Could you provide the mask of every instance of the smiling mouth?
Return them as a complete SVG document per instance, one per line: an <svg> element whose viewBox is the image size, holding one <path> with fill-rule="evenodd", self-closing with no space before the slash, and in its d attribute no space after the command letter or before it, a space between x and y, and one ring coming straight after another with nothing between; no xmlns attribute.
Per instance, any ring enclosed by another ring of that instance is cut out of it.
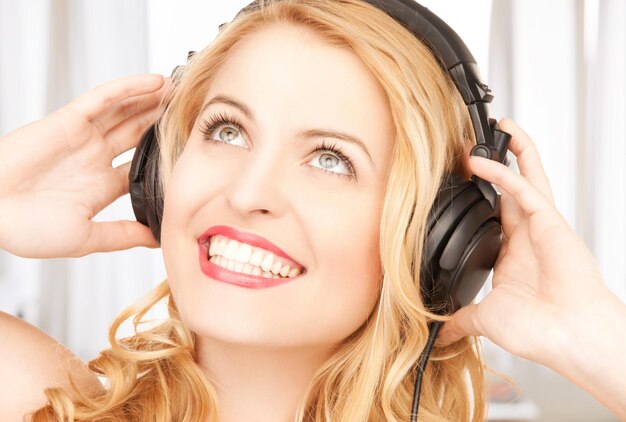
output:
<svg viewBox="0 0 626 422"><path fill-rule="evenodd" d="M208 261L230 272L271 279L291 279L306 274L306 268L294 262L278 256L269 251L243 243L237 242L231 242L231 239L220 235L213 235L202 245L205 252L205 256Z"/></svg>

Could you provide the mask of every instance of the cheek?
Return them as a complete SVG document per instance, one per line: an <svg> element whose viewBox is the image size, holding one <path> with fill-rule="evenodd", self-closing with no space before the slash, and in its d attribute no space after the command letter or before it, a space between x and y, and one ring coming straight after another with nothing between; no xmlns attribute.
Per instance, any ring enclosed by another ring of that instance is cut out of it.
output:
<svg viewBox="0 0 626 422"><path fill-rule="evenodd" d="M214 194L214 183L208 183L207 180L211 180L211 175L207 173L207 167L202 160L194 159L194 148L186 148L178 159L169 178L164 194L164 204L161 234L163 251L177 247L176 242L192 242L199 233L193 231L192 222L199 212L207 203Z"/></svg>
<svg viewBox="0 0 626 422"><path fill-rule="evenodd" d="M201 175L194 171L193 163L187 163L185 157L184 153L179 159L170 176L164 195L164 212L162 224L166 229L169 228L174 231L180 230L177 225L181 226L188 223L194 210L201 204L200 191L199 187L200 183L191 183L193 181L201 178Z"/></svg>
<svg viewBox="0 0 626 422"><path fill-rule="evenodd" d="M332 210L332 215L327 215L325 219L317 221L326 221L316 233L318 271L315 276L322 287L318 325L335 341L339 341L350 335L364 323L371 313L378 298L382 276L379 248L379 200L367 199L369 200L351 201L352 205Z"/></svg>
<svg viewBox="0 0 626 422"><path fill-rule="evenodd" d="M295 178L282 186L299 224L299 239L311 262L310 271L301 284L287 284L282 288L252 292L205 280L199 269L191 222L198 219L198 212L212 202L224 187L201 180L209 180L206 167L194 167L194 162L183 153L173 171L165 194L164 213L162 225L162 251L171 289L182 318L192 330L201 335L236 342L291 345L314 344L336 344L350 335L363 324L371 313L377 300L381 281L381 270L379 252L379 224L383 198L377 190L328 193L328 185L311 188L311 174L305 173L306 179ZM223 208L218 210L212 208L209 214L233 213L233 209ZM219 216L207 217L206 221L211 224L221 222ZM320 176L314 183L331 183ZM303 186L307 186L308 194L302 195Z"/></svg>
<svg viewBox="0 0 626 422"><path fill-rule="evenodd" d="M199 183L190 183L190 180L200 177L194 170L194 166L184 152L179 158L174 167L164 194L164 207L161 228L161 247L169 284L176 301L180 294L184 294L182 280L187 279L198 266L197 247L193 240L198 233L194 233L190 224L194 215L206 200L203 196ZM180 297L180 301L184 303L184 298Z"/></svg>

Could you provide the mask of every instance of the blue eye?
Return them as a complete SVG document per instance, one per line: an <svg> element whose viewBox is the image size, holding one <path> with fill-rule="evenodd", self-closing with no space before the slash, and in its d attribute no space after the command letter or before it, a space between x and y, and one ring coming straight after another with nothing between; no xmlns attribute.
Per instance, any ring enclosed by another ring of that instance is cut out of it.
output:
<svg viewBox="0 0 626 422"><path fill-rule="evenodd" d="M352 163L348 157L342 153L342 149L335 144L329 145L322 141L312 152L330 152L333 154L320 154L318 161L322 167L312 166L309 167L319 168L324 172L354 181L356 181L356 172ZM231 144L232 140L237 138L242 132L242 124L235 118L220 113L204 121L200 130L204 136L205 140L210 142ZM332 171L325 169L335 167L339 164L343 164L349 174ZM223 129L218 132L219 140L212 138L217 128ZM243 141L241 146L245 146L245 141ZM330 166L325 168L324 165Z"/></svg>
<svg viewBox="0 0 626 422"><path fill-rule="evenodd" d="M356 181L356 172L352 163L348 157L343 154L341 148L337 147L336 143L331 145L327 145L324 139L314 150L313 152L324 151L329 151L333 153L335 157L331 154L321 154L319 161L321 163L328 164L332 164L337 163L337 156L351 174L339 173L333 171L329 171L322 167L323 172L324 171L341 177L345 177ZM323 160L322 157L327 157Z"/></svg>
<svg viewBox="0 0 626 422"><path fill-rule="evenodd" d="M236 119L228 117L222 114L219 114L211 117L208 121L204 121L201 129L200 129L204 136L204 139L211 142L220 143L225 143L230 144L232 139L236 139L236 136L242 132L242 125ZM219 133L220 140L215 140L212 136L216 129L222 126L225 126ZM245 142L241 145L245 147Z"/></svg>

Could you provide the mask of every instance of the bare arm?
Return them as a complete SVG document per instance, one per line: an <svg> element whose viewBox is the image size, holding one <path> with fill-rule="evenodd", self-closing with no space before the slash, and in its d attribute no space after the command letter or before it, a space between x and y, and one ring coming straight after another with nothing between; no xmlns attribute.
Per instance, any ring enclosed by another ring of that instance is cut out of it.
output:
<svg viewBox="0 0 626 422"><path fill-rule="evenodd" d="M562 345L546 356L547 360L543 364L556 371L592 395L625 422L626 419L626 305L620 299L607 289L603 294L590 301L589 307L579 313L567 315L562 327Z"/></svg>
<svg viewBox="0 0 626 422"><path fill-rule="evenodd" d="M99 85L44 118L21 127L0 138L0 248L14 255L29 258L81 257L91 253L126 249L139 246L159 247L149 228L136 221L93 222L92 218L113 201L128 192L130 162L112 168L114 158L137 146L145 130L162 115L161 102L172 86L171 80L160 75L133 75ZM46 403L45 388L59 386L71 392L68 375L72 374L79 387L86 392L93 388L102 388L98 380L73 353L39 329L13 316L0 312L0 407L3 421L21 421L23 415L41 407Z"/></svg>
<svg viewBox="0 0 626 422"><path fill-rule="evenodd" d="M62 387L69 392L73 391L68 377L70 375L82 392L96 392L103 387L97 378L80 359L69 350L39 329L20 319L0 311L0 405L3 421L22 421L23 416L45 405L47 400L43 389L51 387Z"/></svg>

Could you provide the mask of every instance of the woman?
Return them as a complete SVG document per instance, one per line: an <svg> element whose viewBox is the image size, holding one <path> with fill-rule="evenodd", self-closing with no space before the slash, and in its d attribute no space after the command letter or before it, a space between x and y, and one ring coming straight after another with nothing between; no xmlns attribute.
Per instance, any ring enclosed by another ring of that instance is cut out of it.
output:
<svg viewBox="0 0 626 422"><path fill-rule="evenodd" d="M589 251L555 209L550 188L531 140L511 121L504 119L499 126L514 136L509 149L517 156L522 176L497 163L465 158L474 141L469 117L460 96L427 48L388 16L357 0L276 2L236 19L204 50L192 58L175 90L168 78L151 75L127 77L95 88L47 117L8 134L0 142L0 213L0 247L16 255L34 258L73 257L140 246L158 247L149 229L136 222L91 222L96 213L128 190L128 164L111 169L111 159L136 146L141 133L160 117L161 185L164 201L161 243L168 279L116 319L109 334L112 347L88 364L90 371L65 348L49 353L51 338L6 314L0 321L8 339L0 357L3 380L0 405L14 420L31 411L34 420L281 421L408 421L416 362L428 336L427 324L433 320L447 321L424 373L419 419L427 421L485 420L485 366L476 336L485 335L510 352L550 366L581 385L620 416L626 416L626 403L615 394L624 382L611 372L595 373L607 359L624 369L612 347L625 340L607 341L600 335L626 321L624 306L605 286ZM475 174L501 186L505 242L494 271L494 290L479 304L460 309L453 318L434 315L422 305L418 290L421 244L406 240L423 238L427 216L443 173ZM206 275L207 262L242 272L229 261L231 242L217 236L203 242L208 229L222 226L263 236L288 254L288 271L274 266L260 274L279 285L254 289L220 282ZM163 297L167 299L170 318L151 329L139 326L144 314ZM138 334L120 341L114 336L120 324L132 316ZM352 143L307 130L321 128L352 134ZM586 369L579 364L598 347L605 356ZM590 329L602 314L609 319L599 332ZM104 388L94 375L105 375Z"/></svg>

